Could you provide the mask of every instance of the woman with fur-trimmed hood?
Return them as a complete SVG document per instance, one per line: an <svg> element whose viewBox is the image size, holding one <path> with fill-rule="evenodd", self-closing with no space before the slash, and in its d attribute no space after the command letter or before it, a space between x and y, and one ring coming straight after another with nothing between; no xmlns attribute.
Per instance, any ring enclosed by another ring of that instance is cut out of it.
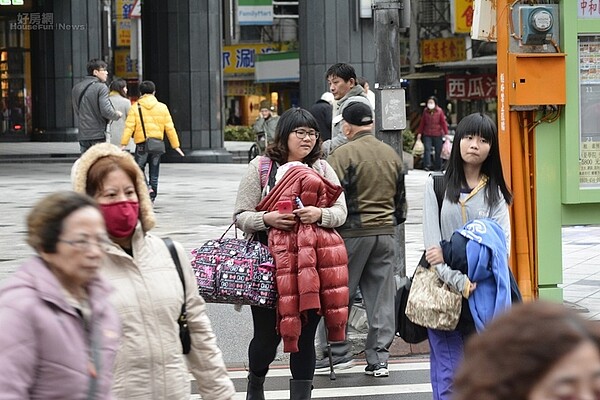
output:
<svg viewBox="0 0 600 400"><path fill-rule="evenodd" d="M114 395L120 399L188 399L190 395L189 370L195 376L203 400L232 399L235 393L208 317L204 300L199 296L196 281L185 251L179 243L174 243L182 265L185 284L185 294L174 262L163 240L149 233L156 223L143 173L130 154L109 143L102 143L92 147L82 156L74 167L72 177L75 191L88 194L97 201L104 217L113 246L107 251L107 256L101 271L116 289L110 299L120 315L123 327L123 333L114 368ZM183 355L177 320L184 302L187 308L187 317L191 338L191 352Z"/></svg>

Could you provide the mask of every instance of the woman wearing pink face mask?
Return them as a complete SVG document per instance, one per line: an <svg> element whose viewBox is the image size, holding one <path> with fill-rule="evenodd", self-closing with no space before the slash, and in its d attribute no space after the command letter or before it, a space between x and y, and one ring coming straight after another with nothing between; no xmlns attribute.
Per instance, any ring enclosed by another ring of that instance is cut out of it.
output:
<svg viewBox="0 0 600 400"><path fill-rule="evenodd" d="M153 209L143 174L131 155L108 142L92 146L79 160L74 168L73 177L75 191L86 193L97 201L105 220L108 233L113 242L101 271L116 289L110 299L121 316L123 333L115 364L113 392L118 399L190 399L189 370L194 375L203 399L232 399L235 391L227 371L207 314L204 300L199 296L196 281L183 247L175 243L183 270L186 287L185 298L182 284L169 251L162 239L147 232L155 225ZM187 316L192 346L189 354L183 354L177 321L184 301L187 307Z"/></svg>

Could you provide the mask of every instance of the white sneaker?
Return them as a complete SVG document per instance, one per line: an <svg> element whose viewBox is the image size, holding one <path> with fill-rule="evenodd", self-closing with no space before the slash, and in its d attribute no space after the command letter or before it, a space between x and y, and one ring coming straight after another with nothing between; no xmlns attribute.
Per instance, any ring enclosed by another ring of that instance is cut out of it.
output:
<svg viewBox="0 0 600 400"><path fill-rule="evenodd" d="M368 365L365 369L365 374L370 376L379 377L388 377L389 375L388 364L385 362L380 362L382 363Z"/></svg>

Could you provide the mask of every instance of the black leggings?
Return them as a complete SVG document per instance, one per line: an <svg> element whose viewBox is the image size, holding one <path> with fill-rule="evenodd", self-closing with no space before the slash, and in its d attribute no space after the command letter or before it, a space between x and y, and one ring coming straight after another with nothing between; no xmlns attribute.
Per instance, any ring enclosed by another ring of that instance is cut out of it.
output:
<svg viewBox="0 0 600 400"><path fill-rule="evenodd" d="M281 340L281 338L276 331L276 310L251 306L253 319L254 335L250 343L248 351L249 361L249 369L257 376L265 376L268 372L270 363L275 359L277 348ZM290 358L290 368L293 379L304 380L312 380L314 375L316 357L314 343L316 328L321 317L317 314L315 309L308 311L308 320L302 327L298 344L299 352L291 353Z"/></svg>

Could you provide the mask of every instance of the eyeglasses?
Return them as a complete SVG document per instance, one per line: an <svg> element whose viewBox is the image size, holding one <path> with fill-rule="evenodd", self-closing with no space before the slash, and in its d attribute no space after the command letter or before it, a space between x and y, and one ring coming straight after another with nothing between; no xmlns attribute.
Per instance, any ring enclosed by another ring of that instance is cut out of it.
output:
<svg viewBox="0 0 600 400"><path fill-rule="evenodd" d="M320 133L319 132L314 130L314 129L309 130L299 129L295 129L297 130L293 130L293 131L298 139L302 139L306 138L307 134L312 139L318 139L320 135Z"/></svg>
<svg viewBox="0 0 600 400"><path fill-rule="evenodd" d="M83 251L87 251L94 245L99 248L103 251L107 251L112 245L112 241L107 237L99 237L95 240L85 239L70 240L62 239L58 239L58 241L68 244L79 250Z"/></svg>

